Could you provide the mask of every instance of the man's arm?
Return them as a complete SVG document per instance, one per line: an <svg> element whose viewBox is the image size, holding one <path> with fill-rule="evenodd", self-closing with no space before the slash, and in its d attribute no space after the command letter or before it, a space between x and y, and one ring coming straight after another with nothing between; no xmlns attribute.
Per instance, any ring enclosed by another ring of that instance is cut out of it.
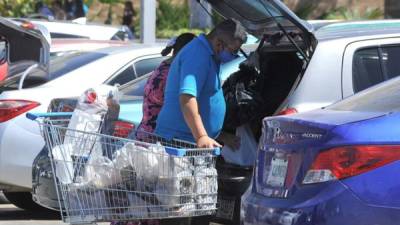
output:
<svg viewBox="0 0 400 225"><path fill-rule="evenodd" d="M199 113L197 100L194 96L186 94L180 94L180 106L185 119L186 123L191 130L193 136L196 141L198 147L203 148L223 147L214 140L208 136L203 124L202 119Z"/></svg>

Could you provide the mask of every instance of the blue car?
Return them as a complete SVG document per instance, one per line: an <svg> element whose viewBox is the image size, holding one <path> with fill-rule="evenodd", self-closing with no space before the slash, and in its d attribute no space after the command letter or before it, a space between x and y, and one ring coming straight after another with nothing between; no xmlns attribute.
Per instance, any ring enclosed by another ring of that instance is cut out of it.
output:
<svg viewBox="0 0 400 225"><path fill-rule="evenodd" d="M400 79L396 78L369 89L324 109L285 117L270 117L263 120L263 133L260 143L251 186L242 197L241 214L242 224L285 225L396 225L400 223L400 181L398 177L400 170L400 102Z"/></svg>

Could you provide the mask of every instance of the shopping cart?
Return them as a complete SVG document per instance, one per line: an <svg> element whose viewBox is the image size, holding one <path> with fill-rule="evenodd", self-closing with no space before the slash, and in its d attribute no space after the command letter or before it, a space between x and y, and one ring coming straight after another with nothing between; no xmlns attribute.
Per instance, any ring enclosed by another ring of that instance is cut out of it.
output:
<svg viewBox="0 0 400 225"><path fill-rule="evenodd" d="M51 113L49 114L27 114L27 118L38 121L40 129L50 153L50 157L63 221L72 224L94 224L98 222L139 220L144 219L157 219L187 217L210 215L216 213L217 193L218 189L217 180L217 173L215 168L216 158L219 154L219 149L199 149L192 143L179 140L166 140L153 134L141 133L139 141L101 134L99 128L97 132L89 131L85 128L78 130L68 128L70 113ZM83 127L102 127L97 124L88 124Z"/></svg>

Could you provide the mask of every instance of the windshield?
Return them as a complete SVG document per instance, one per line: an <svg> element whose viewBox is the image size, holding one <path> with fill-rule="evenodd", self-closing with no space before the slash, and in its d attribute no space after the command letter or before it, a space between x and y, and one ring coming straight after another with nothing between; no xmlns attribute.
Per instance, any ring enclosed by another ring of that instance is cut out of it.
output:
<svg viewBox="0 0 400 225"><path fill-rule="evenodd" d="M400 109L400 79L396 78L396 79L386 82L381 85L368 89L357 94L344 100L329 107L326 109L341 111L351 111L374 112L398 112Z"/></svg>
<svg viewBox="0 0 400 225"><path fill-rule="evenodd" d="M37 69L27 76L24 82L24 88L31 87L46 83L48 81L55 79L64 75L82 66L92 62L101 58L107 55L107 54L95 52L70 52L68 53L57 57L53 57L50 61L49 67L50 69L49 76L43 70ZM23 72L11 77L2 84L2 90L12 90L18 88L19 78L22 76ZM29 65L24 67L26 69Z"/></svg>

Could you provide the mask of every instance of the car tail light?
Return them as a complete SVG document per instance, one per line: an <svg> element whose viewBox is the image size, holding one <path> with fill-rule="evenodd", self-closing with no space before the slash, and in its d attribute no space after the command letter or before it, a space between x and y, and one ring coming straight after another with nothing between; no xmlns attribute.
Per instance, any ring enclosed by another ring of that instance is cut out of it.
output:
<svg viewBox="0 0 400 225"><path fill-rule="evenodd" d="M14 118L21 114L22 114L40 105L39 103L31 101L23 100L0 100L0 122L4 122Z"/></svg>
<svg viewBox="0 0 400 225"><path fill-rule="evenodd" d="M115 126L114 132L113 136L125 138L127 138L130 133L134 128L134 124L129 122L121 121L116 121Z"/></svg>
<svg viewBox="0 0 400 225"><path fill-rule="evenodd" d="M35 25L33 23L29 22L25 22L20 25L20 26L26 29L30 29L31 30L35 29Z"/></svg>
<svg viewBox="0 0 400 225"><path fill-rule="evenodd" d="M324 152L321 152L314 161L303 181L304 184L317 183L338 179L342 179L358 175L372 170L393 162L400 159L400 146L388 145L377 145L375 146L350 146L334 148Z"/></svg>
<svg viewBox="0 0 400 225"><path fill-rule="evenodd" d="M294 108L288 108L278 113L278 115L287 115L294 114L298 113L296 109Z"/></svg>

